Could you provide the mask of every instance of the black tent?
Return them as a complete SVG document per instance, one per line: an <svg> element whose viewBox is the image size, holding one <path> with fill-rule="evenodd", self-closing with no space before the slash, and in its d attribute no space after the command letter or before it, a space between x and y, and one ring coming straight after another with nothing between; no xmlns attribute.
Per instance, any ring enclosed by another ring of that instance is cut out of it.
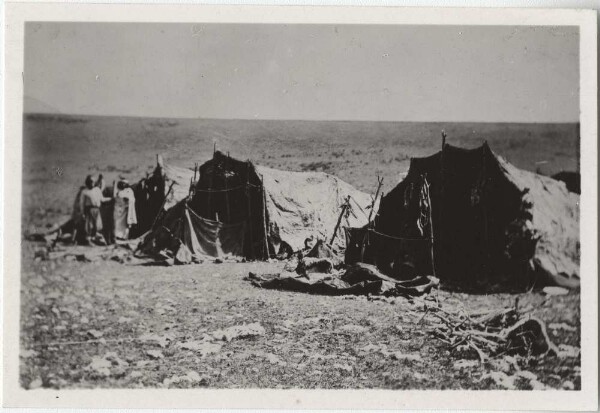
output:
<svg viewBox="0 0 600 413"><path fill-rule="evenodd" d="M401 278L409 278L416 273L434 274L447 282L485 287L495 284L525 287L535 282L539 284L557 284L571 287L579 285L579 196L568 191L563 183L540 175L518 169L492 152L487 144L474 149L466 149L445 145L443 150L429 157L412 159L407 177L384 197L374 222L363 228L355 228L348 231L347 262L363 261L376 264L383 272Z"/></svg>

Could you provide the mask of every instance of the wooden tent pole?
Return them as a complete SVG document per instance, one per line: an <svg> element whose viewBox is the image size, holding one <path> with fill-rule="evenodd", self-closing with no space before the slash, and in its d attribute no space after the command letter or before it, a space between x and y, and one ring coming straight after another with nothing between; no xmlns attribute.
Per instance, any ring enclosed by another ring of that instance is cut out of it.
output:
<svg viewBox="0 0 600 413"><path fill-rule="evenodd" d="M375 205L380 191L383 184L383 177L381 177L377 176L378 184L378 185L375 196L372 201L371 206L371 208L368 219L368 224L370 225L371 224L371 220Z"/></svg>
<svg viewBox="0 0 600 413"><path fill-rule="evenodd" d="M211 198L214 180L215 175L217 172L217 165L215 161L215 152L213 152L212 172L210 176L209 182L209 186L207 194L207 216L210 220L212 217Z"/></svg>
<svg viewBox="0 0 600 413"><path fill-rule="evenodd" d="M438 236L437 235L438 240L437 244L442 247L443 239L443 209L445 193L444 183L445 177L445 173L444 152L446 143L446 139L447 135L444 129L441 133L442 137L442 148L440 156L440 187L439 191L440 195L438 205L435 205L437 209L439 206L439 211L437 214L439 223ZM433 241L432 243L432 260L433 258ZM430 211L432 208L430 200ZM429 195L429 189L428 191L428 197ZM433 262L431 266L434 266ZM432 219L431 217L431 222L433 222ZM433 238L433 232L432 235Z"/></svg>
<svg viewBox="0 0 600 413"><path fill-rule="evenodd" d="M268 231L267 227L266 208L266 194L263 177L261 175L261 182L263 199L262 216L263 220L264 242L264 246L265 250L264 257L266 259L268 259L270 255L269 253L268 240Z"/></svg>
<svg viewBox="0 0 600 413"><path fill-rule="evenodd" d="M166 203L168 197L171 191L173 186L174 186L175 182L173 181L170 186L160 207L153 221L153 223L151 229L152 230L154 229L161 211Z"/></svg>
<svg viewBox="0 0 600 413"><path fill-rule="evenodd" d="M250 258L253 259L254 257L254 246L253 242L252 223L252 219L251 198L250 189L251 189L249 181L250 165L251 165L249 159L247 162L247 172L246 193L247 197L248 219L249 230L250 250L250 254L251 254Z"/></svg>
<svg viewBox="0 0 600 413"><path fill-rule="evenodd" d="M344 203L341 208L341 211L336 224L332 237L329 243L330 247L333 243L336 237L338 229L341 223L341 221L347 209L350 208L350 195L348 195Z"/></svg>
<svg viewBox="0 0 600 413"><path fill-rule="evenodd" d="M226 213L226 221L229 223L231 221L231 217L229 199L229 193L227 183L227 169L228 163L226 161L225 167L224 179L225 193ZM225 159L228 160L229 156Z"/></svg>
<svg viewBox="0 0 600 413"><path fill-rule="evenodd" d="M368 233L372 226L371 220L375 205L380 191L383 184L383 177L377 176L378 185L375 196L372 201L368 219L367 226L367 231L362 239L360 261L363 262L366 249L365 245L368 239ZM383 198L383 192L382 195Z"/></svg>
<svg viewBox="0 0 600 413"><path fill-rule="evenodd" d="M423 184L426 189L427 203L429 206L429 211L430 233L431 253L432 271L432 275L437 278L435 267L434 241L434 236L432 206L429 190L429 184L427 181L426 177L423 177Z"/></svg>

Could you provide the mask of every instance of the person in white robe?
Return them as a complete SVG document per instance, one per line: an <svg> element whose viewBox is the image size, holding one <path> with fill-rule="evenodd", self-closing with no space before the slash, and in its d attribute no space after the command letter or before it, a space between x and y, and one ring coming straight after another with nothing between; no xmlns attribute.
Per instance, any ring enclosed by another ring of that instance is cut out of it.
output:
<svg viewBox="0 0 600 413"><path fill-rule="evenodd" d="M137 219L135 207L135 197L133 191L126 181L120 181L117 185L117 189L114 198L115 202L114 207L114 234L117 239L128 239L129 235L129 230L132 225L137 224Z"/></svg>

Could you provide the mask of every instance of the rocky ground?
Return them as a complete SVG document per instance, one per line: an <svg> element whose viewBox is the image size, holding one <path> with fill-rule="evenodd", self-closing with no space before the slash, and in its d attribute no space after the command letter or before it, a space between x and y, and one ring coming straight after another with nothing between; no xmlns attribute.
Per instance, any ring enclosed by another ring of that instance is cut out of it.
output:
<svg viewBox="0 0 600 413"><path fill-rule="evenodd" d="M423 299L342 296L335 297L259 289L245 279L249 272L266 273L280 271L285 263L227 263L164 267L124 259L123 249L89 248L75 255L55 254L36 257L37 243L23 242L22 262L20 382L24 388L136 388L141 387L282 388L490 389L580 389L580 299L578 291L557 297L541 293L472 295L440 290ZM434 333L444 322L426 309L434 306L449 314L473 314L514 307L517 296L519 309L527 316L536 316L546 324L549 338L560 350L560 356L552 352L539 356L525 353L492 355L482 362L475 352L463 351L436 338Z"/></svg>

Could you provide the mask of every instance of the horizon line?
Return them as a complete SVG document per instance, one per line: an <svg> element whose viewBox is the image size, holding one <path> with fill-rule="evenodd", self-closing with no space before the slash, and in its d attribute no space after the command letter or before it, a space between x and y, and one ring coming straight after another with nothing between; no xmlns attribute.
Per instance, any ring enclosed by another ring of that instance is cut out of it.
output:
<svg viewBox="0 0 600 413"><path fill-rule="evenodd" d="M580 120L568 121L507 121L501 120L497 121L477 120L385 120L356 119L313 119L277 118L232 118L210 117L183 117L130 115L96 114L65 113L61 112L29 112L23 111L23 116L35 115L36 116L54 116L85 117L110 118L157 119L190 120L212 120L235 121L241 120L244 121L276 121L323 122L359 122L382 123L456 123L503 124L581 124Z"/></svg>

